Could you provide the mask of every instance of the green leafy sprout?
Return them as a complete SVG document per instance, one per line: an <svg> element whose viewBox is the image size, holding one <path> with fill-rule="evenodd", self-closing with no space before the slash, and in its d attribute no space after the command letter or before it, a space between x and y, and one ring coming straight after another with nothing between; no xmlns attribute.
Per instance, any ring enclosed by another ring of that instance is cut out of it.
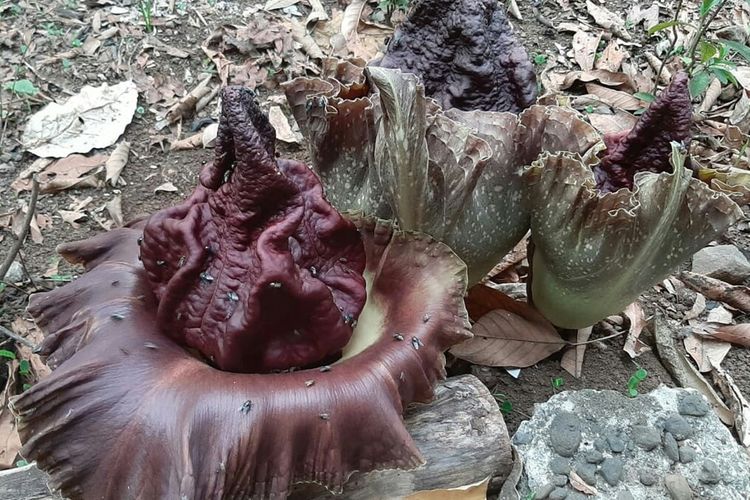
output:
<svg viewBox="0 0 750 500"><path fill-rule="evenodd" d="M26 79L20 79L22 80L17 80L3 83L2 88L5 90L7 90L20 97L30 97L36 95L39 91L30 80Z"/></svg>
<svg viewBox="0 0 750 500"><path fill-rule="evenodd" d="M536 53L538 54L534 54L533 59L534 64L537 65L541 66L546 64L548 60L548 56L545 54Z"/></svg>
<svg viewBox="0 0 750 500"><path fill-rule="evenodd" d="M138 4L138 10L143 20L146 32L150 33L154 31L153 18L153 9L154 5L153 0L141 0Z"/></svg>

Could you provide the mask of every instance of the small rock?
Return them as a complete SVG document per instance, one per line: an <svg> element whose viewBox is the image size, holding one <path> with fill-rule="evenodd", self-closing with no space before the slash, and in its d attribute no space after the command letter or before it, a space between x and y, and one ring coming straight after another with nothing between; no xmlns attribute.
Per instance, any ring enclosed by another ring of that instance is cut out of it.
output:
<svg viewBox="0 0 750 500"><path fill-rule="evenodd" d="M23 268L18 261L13 261L10 266L5 276L4 281L8 283L19 283L23 281L24 277L24 273Z"/></svg>
<svg viewBox="0 0 750 500"><path fill-rule="evenodd" d="M582 493L575 491L570 491L567 496L567 500L590 500L590 497Z"/></svg>
<svg viewBox="0 0 750 500"><path fill-rule="evenodd" d="M685 418L677 414L673 414L665 421L664 426L665 430L673 435L676 440L680 441L689 438L694 433L692 428Z"/></svg>
<svg viewBox="0 0 750 500"><path fill-rule="evenodd" d="M703 397L698 394L691 393L687 393L678 399L678 412L682 415L701 417L706 415L709 410L708 404Z"/></svg>
<svg viewBox="0 0 750 500"><path fill-rule="evenodd" d="M549 496L555 488L555 485L551 483L548 483L538 489L534 494L534 499L538 499L540 500L549 498Z"/></svg>
<svg viewBox="0 0 750 500"><path fill-rule="evenodd" d="M655 484L658 480L657 474L650 470L642 470L639 475L640 482L646 486L651 486Z"/></svg>
<svg viewBox="0 0 750 500"><path fill-rule="evenodd" d="M568 491L564 488L560 488L558 487L553 490L548 496L549 500L563 500L567 498L568 496Z"/></svg>
<svg viewBox="0 0 750 500"><path fill-rule="evenodd" d="M600 451L592 449L586 452L585 456L585 460L589 463L593 464L597 464L601 463L604 459L603 455Z"/></svg>
<svg viewBox="0 0 750 500"><path fill-rule="evenodd" d="M696 450L692 447L687 445L679 446L679 461L682 463L690 463L694 461L696 454Z"/></svg>
<svg viewBox="0 0 750 500"><path fill-rule="evenodd" d="M733 245L717 245L719 246L707 247L695 253L693 257L692 266L692 271L701 274L728 282L734 284L740 284L750 276L750 263L741 251Z"/></svg>
<svg viewBox="0 0 750 500"><path fill-rule="evenodd" d="M592 486L596 486L596 473L597 469L596 465L590 464L581 464L577 465L575 470L579 477L588 484Z"/></svg>
<svg viewBox="0 0 750 500"><path fill-rule="evenodd" d="M607 436L607 442L611 451L614 453L621 453L625 450L626 444L624 440L617 434L612 433Z"/></svg>
<svg viewBox="0 0 750 500"><path fill-rule="evenodd" d="M516 432L513 438L514 444L518 445L522 445L529 444L532 440L532 435L528 432L524 430L520 430Z"/></svg>
<svg viewBox="0 0 750 500"><path fill-rule="evenodd" d="M616 498L616 500L635 500L633 495L628 491L622 491L620 492L619 492Z"/></svg>
<svg viewBox="0 0 750 500"><path fill-rule="evenodd" d="M550 469L554 474L559 475L568 475L571 469L568 460L562 457L554 457L550 462Z"/></svg>
<svg viewBox="0 0 750 500"><path fill-rule="evenodd" d="M568 481L568 476L566 475L559 474L554 476L553 475L552 482L553 484L558 487L563 487L567 485Z"/></svg>
<svg viewBox="0 0 750 500"><path fill-rule="evenodd" d="M667 474L664 479L666 487L672 500L692 500L693 495L687 480L680 474Z"/></svg>
<svg viewBox="0 0 750 500"><path fill-rule="evenodd" d="M615 457L605 458L600 467L599 472L610 486L616 486L622 478L624 469L624 462L619 458Z"/></svg>
<svg viewBox="0 0 750 500"><path fill-rule="evenodd" d="M593 445L595 449L601 452L605 451L607 449L607 445L606 441L602 438L601 437L597 437L594 441Z"/></svg>
<svg viewBox="0 0 750 500"><path fill-rule="evenodd" d="M549 430L550 443L554 451L559 455L565 457L572 457L577 451L581 441L581 421L574 413L560 411L553 419L550 425Z"/></svg>
<svg viewBox="0 0 750 500"><path fill-rule="evenodd" d="M710 459L706 459L702 465L702 469L700 473L698 478L700 482L707 484L715 484L719 482L721 478L721 475L718 467L716 463Z"/></svg>
<svg viewBox="0 0 750 500"><path fill-rule="evenodd" d="M678 445L677 441L671 433L665 432L663 444L665 453L669 459L674 462L678 462L680 457Z"/></svg>
<svg viewBox="0 0 750 500"><path fill-rule="evenodd" d="M651 451L661 444L661 439L658 429L644 425L635 425L632 429L632 433L633 439L637 445L646 450Z"/></svg>

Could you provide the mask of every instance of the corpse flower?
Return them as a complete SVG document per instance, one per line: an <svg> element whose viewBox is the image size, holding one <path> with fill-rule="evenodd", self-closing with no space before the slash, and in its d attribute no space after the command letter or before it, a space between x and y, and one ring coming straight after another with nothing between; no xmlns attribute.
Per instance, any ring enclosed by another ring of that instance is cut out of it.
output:
<svg viewBox="0 0 750 500"><path fill-rule="evenodd" d="M414 3L406 20L396 29L381 60L371 63L378 66L397 69L420 76L427 95L437 101L444 110L450 109L519 112L533 104L537 95L536 77L533 66L523 45L518 42L506 17L503 4L495 0L421 0Z"/></svg>
<svg viewBox="0 0 750 500"><path fill-rule="evenodd" d="M405 232L374 218L344 218L325 201L318 178L301 162L275 159L274 131L247 89L227 88L222 93L222 111L215 160L202 171L199 186L184 203L104 234L58 248L67 261L84 264L87 273L69 285L32 297L29 309L46 336L41 349L54 371L14 401L24 447L21 453L52 475L52 484L70 498L120 499L125 498L285 498L294 482L318 482L337 492L353 471L417 467L423 460L403 424L402 411L411 401L430 401L436 381L444 375L444 350L470 336L462 298L466 288L465 266L448 247L425 235Z"/></svg>
<svg viewBox="0 0 750 500"><path fill-rule="evenodd" d="M594 164L569 153L544 154L529 170L527 187L531 204L531 225L533 245L531 256L531 296L536 307L553 323L563 328L583 328L622 310L645 290L667 277L680 264L742 217L742 211L728 196L713 190L706 184L692 177L685 165L687 160L685 144L689 140L692 113L686 73L678 73L667 88L642 116L631 131L604 138L606 148Z"/></svg>
<svg viewBox="0 0 750 500"><path fill-rule="evenodd" d="M378 67L363 68L361 63L348 61L329 65L323 79L299 78L285 85L285 91L295 117L308 141L313 166L323 182L329 201L340 210L356 210L383 218L396 220L402 228L426 233L448 244L468 265L470 283L477 283L522 238L529 228L529 212L525 197L524 169L543 151L571 151L584 154L599 142L599 136L591 126L578 118L573 111L554 106L532 106L519 115L505 112L444 110L425 95L425 89L416 75Z"/></svg>

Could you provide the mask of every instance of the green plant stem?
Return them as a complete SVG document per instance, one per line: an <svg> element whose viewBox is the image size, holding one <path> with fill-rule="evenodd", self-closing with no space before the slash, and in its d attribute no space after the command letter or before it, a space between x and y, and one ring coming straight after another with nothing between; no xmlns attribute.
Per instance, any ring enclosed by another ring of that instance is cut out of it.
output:
<svg viewBox="0 0 750 500"><path fill-rule="evenodd" d="M655 95L657 91L662 72L664 69L667 59L672 56L678 37L677 28L677 24L672 26L673 39L672 39L668 50L666 55L662 60L656 76L655 82L651 94ZM682 8L683 0L678 0L678 1L673 18L675 22L677 21Z"/></svg>
<svg viewBox="0 0 750 500"><path fill-rule="evenodd" d="M699 30L695 35L691 42L687 55L689 61L689 65L688 69L694 65L695 52L700 41L704 36L706 31L727 2L727 0L722 0L709 15L702 19L699 26Z"/></svg>

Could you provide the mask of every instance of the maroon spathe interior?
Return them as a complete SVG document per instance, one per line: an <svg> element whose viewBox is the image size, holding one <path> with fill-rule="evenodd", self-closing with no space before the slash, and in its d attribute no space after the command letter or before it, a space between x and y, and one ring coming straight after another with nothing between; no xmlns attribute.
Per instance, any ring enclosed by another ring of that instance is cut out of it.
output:
<svg viewBox="0 0 750 500"><path fill-rule="evenodd" d="M325 200L319 180L308 167L297 161L275 159L275 132L249 90L232 86L223 91L222 113L216 148L216 159L202 171L199 185L186 202L153 215L147 222L140 245L142 262L159 303L157 317L161 331L197 350L220 369L243 372L263 372L307 367L334 359L349 340L366 298L364 278L365 252L357 229Z"/></svg>
<svg viewBox="0 0 750 500"><path fill-rule="evenodd" d="M671 171L670 160L671 142L680 142L687 145L691 137L690 128L692 121L692 107L688 87L688 75L681 71L673 79L670 84L649 107L631 130L615 134L604 135L606 150L599 164L594 168L594 172L598 189L604 192L614 192L621 188L633 189L635 173L643 171L658 173Z"/></svg>

